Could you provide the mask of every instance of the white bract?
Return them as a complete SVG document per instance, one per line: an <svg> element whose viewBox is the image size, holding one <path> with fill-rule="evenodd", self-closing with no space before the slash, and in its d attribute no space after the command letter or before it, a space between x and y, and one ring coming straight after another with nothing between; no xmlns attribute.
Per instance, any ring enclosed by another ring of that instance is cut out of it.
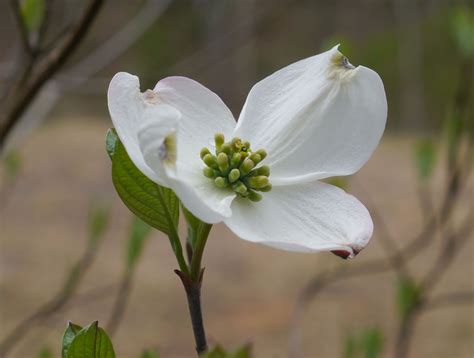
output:
<svg viewBox="0 0 474 358"><path fill-rule="evenodd" d="M280 70L258 83L251 89L237 123L229 109L216 94L193 80L182 77L171 77L160 80L154 89L141 93L138 77L122 72L115 75L110 84L108 95L109 110L118 135L135 165L154 182L173 189L185 207L201 220L208 223L224 222L239 238L286 250L303 252L334 251L344 256L352 257L367 245L373 230L373 223L367 210L356 198L337 187L318 181L329 177L354 174L368 160L379 142L386 123L387 105L383 84L377 73L363 66L353 67L336 47L327 52L302 60ZM271 190L257 194L259 201L253 201L235 191L231 184L217 186L214 180L202 174L206 167L200 156L203 147L213 149L215 133L221 133L229 140L236 137L249 142L253 149L265 149L266 157L260 162L271 169Z"/></svg>

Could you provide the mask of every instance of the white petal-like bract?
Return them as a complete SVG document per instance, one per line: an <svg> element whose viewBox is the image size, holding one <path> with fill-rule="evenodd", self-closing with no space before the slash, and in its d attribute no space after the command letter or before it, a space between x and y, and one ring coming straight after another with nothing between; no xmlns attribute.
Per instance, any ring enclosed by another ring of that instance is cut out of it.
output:
<svg viewBox="0 0 474 358"><path fill-rule="evenodd" d="M377 146L385 127L387 112L387 106L384 88L380 78L374 71L362 66L353 68L336 48L316 56L299 61L280 70L256 84L250 92L240 116L236 130L236 134L251 142L254 148L264 147L269 153L265 163L272 167L272 185L277 185L307 182L332 176L347 175L356 172L369 158Z"/></svg>
<svg viewBox="0 0 474 358"><path fill-rule="evenodd" d="M367 245L372 235L373 225L370 215L365 207L354 197L346 193L340 188L321 182L309 183L275 187L271 192L267 193L262 201L255 203L247 200L237 199L232 204L232 216L225 220L226 225L238 236L245 240L263 244L284 250L302 252L329 251L342 251L347 252L349 257L355 255Z"/></svg>

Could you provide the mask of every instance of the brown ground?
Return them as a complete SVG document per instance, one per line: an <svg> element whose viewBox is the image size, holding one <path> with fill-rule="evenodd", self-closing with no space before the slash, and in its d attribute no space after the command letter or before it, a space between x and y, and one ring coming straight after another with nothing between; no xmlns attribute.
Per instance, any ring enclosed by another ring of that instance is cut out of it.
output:
<svg viewBox="0 0 474 358"><path fill-rule="evenodd" d="M105 155L103 141L107 122L70 120L48 124L35 134L21 149L24 165L19 179L8 189L1 208L0 295L0 339L21 319L32 312L58 289L69 266L80 256L84 247L86 234L86 213L92 199L99 197L113 201L113 221L94 264L79 291L84 292L112 285L116 286L99 297L77 299L69 309L55 316L40 329L36 328L15 349L11 357L34 357L41 347L48 344L58 355L61 335L67 319L83 325L97 319L106 322L123 267L124 247L130 215L117 197L111 184L109 159ZM254 342L255 357L286 357L289 321L295 299L299 291L311 277L322 270L340 265L349 265L383 255L376 235L371 246L352 262L345 262L330 254L307 255L282 252L239 240L221 225L213 228L205 256L206 274L203 292L205 321L210 340L232 348L246 341ZM143 348L159 346L163 357L193 357L191 330L181 285L172 271L176 266L167 239L157 232L149 242L138 270L131 299L124 322L113 339L118 357L137 357ZM386 335L386 352L389 352L396 323L393 274L381 274L333 285L313 302L304 320L304 347L307 357L341 357L344 338L349 332L374 325L381 327ZM369 193L401 246L418 232L422 220L415 187L415 175L411 163L412 139L386 136L375 155L351 183L350 191L363 200ZM472 305L434 311L422 317L418 324L413 343L411 357L474 357L474 309ZM438 291L474 289L472 256L474 248L472 239L438 287ZM413 265L414 272L422 274L433 258L434 251L426 251ZM472 197L473 183L464 197L464 210ZM433 186L439 188L440 177Z"/></svg>

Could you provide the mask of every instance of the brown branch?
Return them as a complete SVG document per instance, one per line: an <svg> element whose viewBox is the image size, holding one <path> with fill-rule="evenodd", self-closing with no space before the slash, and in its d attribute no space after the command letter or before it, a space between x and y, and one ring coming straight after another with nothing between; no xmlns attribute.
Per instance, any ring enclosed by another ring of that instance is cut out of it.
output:
<svg viewBox="0 0 474 358"><path fill-rule="evenodd" d="M424 305L424 309L425 311L434 309L443 308L455 305L464 304L472 304L474 301L474 291L467 291L465 292L457 292L453 293L441 294L437 296L426 301Z"/></svg>
<svg viewBox="0 0 474 358"><path fill-rule="evenodd" d="M14 97L9 105L5 116L0 124L0 150L4 145L7 137L9 133L34 99L39 91L43 86L64 64L67 60L74 52L85 37L105 0L90 0L81 18L64 40L62 44L54 48L47 54L43 63L32 75L25 87L15 93Z"/></svg>
<svg viewBox="0 0 474 358"><path fill-rule="evenodd" d="M133 276L131 271L127 270L123 277L121 281L115 301L110 315L109 320L106 325L106 330L110 336L113 336L123 319L127 304L130 296L132 285L132 280Z"/></svg>

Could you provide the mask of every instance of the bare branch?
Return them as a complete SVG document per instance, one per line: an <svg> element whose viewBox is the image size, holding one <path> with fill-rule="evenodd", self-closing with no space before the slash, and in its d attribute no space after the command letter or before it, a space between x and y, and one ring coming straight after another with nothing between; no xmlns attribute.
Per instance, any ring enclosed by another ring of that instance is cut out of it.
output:
<svg viewBox="0 0 474 358"><path fill-rule="evenodd" d="M453 293L441 294L435 297L428 300L424 305L424 311L429 310L448 307L453 306L464 304L472 304L474 301L474 291L466 291L464 292L457 292Z"/></svg>
<svg viewBox="0 0 474 358"><path fill-rule="evenodd" d="M5 116L0 124L0 147L3 147L8 134L15 124L21 117L45 83L63 66L66 61L77 48L87 33L93 21L96 17L104 1L105 0L91 0L85 10L82 16L76 25L68 35L62 44L53 49L46 57L44 62L28 82L26 86L19 91L8 108Z"/></svg>

